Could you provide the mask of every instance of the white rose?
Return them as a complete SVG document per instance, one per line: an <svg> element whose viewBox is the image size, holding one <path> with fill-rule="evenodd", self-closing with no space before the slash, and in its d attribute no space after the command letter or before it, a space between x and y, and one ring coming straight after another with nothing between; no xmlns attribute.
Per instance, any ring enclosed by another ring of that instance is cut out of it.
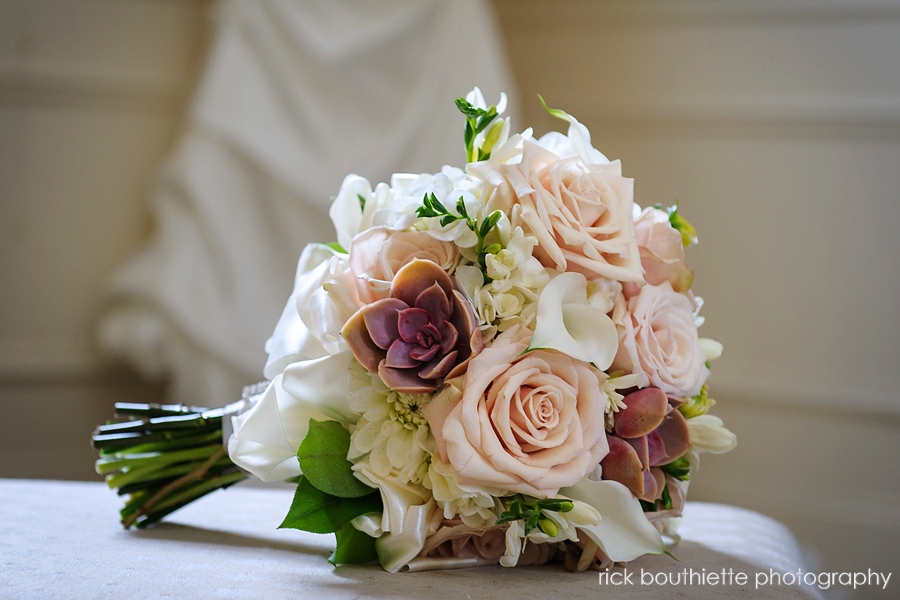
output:
<svg viewBox="0 0 900 600"><path fill-rule="evenodd" d="M355 283L347 264L346 257L321 244L309 244L300 257L294 290L274 331L266 346L269 355L264 374L273 381L247 412L233 418L234 432L228 441L229 455L234 462L265 481L275 481L301 474L295 452L308 432L309 419L337 421L353 424L359 416L349 408L350 395L347 385L347 376L352 354L339 334L346 321L358 308Z"/></svg>

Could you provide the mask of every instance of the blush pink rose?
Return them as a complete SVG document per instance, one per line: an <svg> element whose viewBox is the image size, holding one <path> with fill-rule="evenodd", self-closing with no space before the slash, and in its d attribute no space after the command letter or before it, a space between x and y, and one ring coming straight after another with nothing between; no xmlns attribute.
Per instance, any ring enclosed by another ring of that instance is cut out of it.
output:
<svg viewBox="0 0 900 600"><path fill-rule="evenodd" d="M536 350L523 354L531 341L531 331L520 325L507 330L469 363L467 372L424 407L423 411L431 426L442 460L455 468L460 484L506 493L518 492L541 498L554 496L561 487L574 485L592 471L608 451L604 421L606 375L588 364L555 351Z"/></svg>
<svg viewBox="0 0 900 600"><path fill-rule="evenodd" d="M640 216L634 223L635 236L639 249L646 282L651 285L658 285L668 280L675 292L687 292L693 283L694 273L685 263L684 248L681 235L670 223L667 212L650 207L643 210Z"/></svg>
<svg viewBox="0 0 900 600"><path fill-rule="evenodd" d="M533 255L544 265L560 272L571 271L581 273L589 280L604 277L618 281L643 283L640 255L634 236L633 217L633 180L622 176L620 161L604 164L588 164L580 156L562 158L531 141L525 140L521 163L512 164L493 164L489 161L473 166L473 174L499 188L509 205L521 204L524 228L539 240Z"/></svg>
<svg viewBox="0 0 900 600"><path fill-rule="evenodd" d="M619 348L611 369L644 374L644 379L638 387L654 386L669 394L683 397L696 395L709 375L694 319L694 306L688 296L675 292L667 281L659 285L642 286L637 294L620 296L613 311L613 319L620 332Z"/></svg>
<svg viewBox="0 0 900 600"><path fill-rule="evenodd" d="M391 282L398 270L416 259L427 260L435 263L447 272L451 271L458 261L458 252L455 244L439 240L424 232L410 231L396 231L383 227L373 227L360 233L353 238L349 250L349 266L356 279L359 298L364 305L389 297Z"/></svg>

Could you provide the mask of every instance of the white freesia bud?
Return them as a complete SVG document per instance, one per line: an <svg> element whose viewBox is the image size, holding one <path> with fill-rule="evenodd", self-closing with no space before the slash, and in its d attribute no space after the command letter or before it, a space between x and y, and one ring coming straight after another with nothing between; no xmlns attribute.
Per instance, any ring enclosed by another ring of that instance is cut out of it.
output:
<svg viewBox="0 0 900 600"><path fill-rule="evenodd" d="M704 451L718 454L730 451L736 447L737 443L735 434L723 426L723 421L718 417L708 414L704 414L687 420L692 445L699 453Z"/></svg>
<svg viewBox="0 0 900 600"><path fill-rule="evenodd" d="M699 338L699 346L707 361L717 360L721 355L723 351L723 345L718 341L708 338Z"/></svg>
<svg viewBox="0 0 900 600"><path fill-rule="evenodd" d="M510 523L505 535L506 548L503 557L500 558L500 564L505 567L515 567L518 563L522 548L522 543L521 538L523 535L523 529L518 520Z"/></svg>

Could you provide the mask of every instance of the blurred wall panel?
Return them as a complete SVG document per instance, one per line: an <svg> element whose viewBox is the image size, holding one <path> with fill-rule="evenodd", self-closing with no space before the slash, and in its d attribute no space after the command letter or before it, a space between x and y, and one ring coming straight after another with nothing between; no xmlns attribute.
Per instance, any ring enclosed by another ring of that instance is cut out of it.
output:
<svg viewBox="0 0 900 600"><path fill-rule="evenodd" d="M0 2L0 279L6 284L0 287L0 410L4 415L0 429L0 476L91 477L93 454L86 439L95 424L106 418L115 399L157 399L160 392L102 363L92 349L92 333L102 288L111 270L132 252L150 228L144 207L156 166L171 141L192 82L203 39L205 6L199 1L78 0L7 0Z"/></svg>
<svg viewBox="0 0 900 600"><path fill-rule="evenodd" d="M723 341L726 353L714 366L710 393L721 401L715 410L738 435L738 449L723 457L705 457L691 497L752 507L784 520L829 568L889 568L900 551L900 488L895 457L900 455L900 267L900 169L900 3L892 1L824 0L719 2L702 0L581 1L496 0L526 119L539 133L562 126L543 113L535 95L577 116L591 128L595 146L612 158L622 158L625 174L636 178L636 201L643 205L680 202L682 213L697 227L701 244L687 253L697 276L695 291L705 298L703 335Z"/></svg>

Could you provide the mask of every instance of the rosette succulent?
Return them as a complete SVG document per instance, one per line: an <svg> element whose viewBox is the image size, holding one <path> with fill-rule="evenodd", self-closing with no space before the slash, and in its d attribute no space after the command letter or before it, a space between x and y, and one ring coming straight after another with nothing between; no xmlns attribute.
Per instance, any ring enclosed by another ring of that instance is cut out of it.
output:
<svg viewBox="0 0 900 600"><path fill-rule="evenodd" d="M666 481L664 472L660 467L671 463L682 457L690 447L690 434L686 420L675 407L682 400L669 397L659 388L644 388L627 395L623 402L627 407L615 414L613 433L608 434L609 452L601 462L603 479L614 480L624 485L639 499L650 501L658 499L662 493Z"/></svg>
<svg viewBox="0 0 900 600"><path fill-rule="evenodd" d="M468 361L483 348L483 342L472 307L462 294L455 290L447 273L432 261L415 259L400 269L393 278L389 297L364 306L348 319L341 332L357 360L369 371L377 372L386 385L394 391L416 394L435 391L441 378L457 376L463 372Z"/></svg>

